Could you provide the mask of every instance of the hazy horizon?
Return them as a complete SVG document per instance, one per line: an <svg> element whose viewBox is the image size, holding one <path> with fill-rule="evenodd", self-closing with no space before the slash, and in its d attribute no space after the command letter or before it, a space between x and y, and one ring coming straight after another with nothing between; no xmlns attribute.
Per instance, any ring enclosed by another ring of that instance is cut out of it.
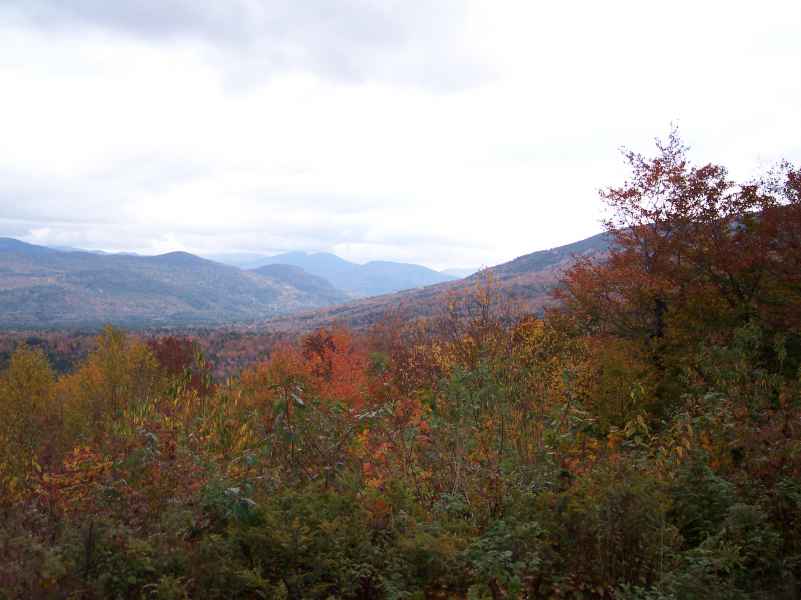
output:
<svg viewBox="0 0 801 600"><path fill-rule="evenodd" d="M389 259L374 259L361 261L346 259L333 252L325 250L298 250L269 251L265 252L251 251L224 250L216 253L190 252L202 258L213 260L251 257L256 258L270 258L287 254L303 254L309 256L320 254L332 255L357 265L363 265L373 262L392 262L401 263L409 261L396 261ZM184 250L171 250L155 252L141 252L134 250L122 250L98 248L88 248L73 246L52 245L43 243L33 242L19 238L23 242L46 247L55 250L67 252L79 252L98 253L110 255L118 254L123 255L158 256L175 252L188 252ZM495 266L495 264L483 264L476 266L469 266L461 265L439 269L427 267L439 272L454 271L464 271L468 270L477 271L487 267ZM539 248L533 248L528 254L550 250L557 247L555 246ZM590 236L600 235L602 230ZM409 263L424 266L428 266L421 263ZM562 245L571 245L571 241ZM510 260L520 257L515 255ZM575 243L583 240L574 240ZM0 237L10 237L0 235Z"/></svg>

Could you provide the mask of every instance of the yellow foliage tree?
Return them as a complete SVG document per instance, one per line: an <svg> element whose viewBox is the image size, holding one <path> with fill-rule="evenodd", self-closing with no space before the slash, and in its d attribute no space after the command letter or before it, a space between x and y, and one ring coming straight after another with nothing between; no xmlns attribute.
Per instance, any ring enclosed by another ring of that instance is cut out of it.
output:
<svg viewBox="0 0 801 600"><path fill-rule="evenodd" d="M157 399L163 380L157 361L148 347L144 342L108 325L98 339L98 346L76 372L60 379L56 387L56 395L63 404L66 428L74 435L89 432L96 435L102 431L102 424L136 407Z"/></svg>
<svg viewBox="0 0 801 600"><path fill-rule="evenodd" d="M54 376L46 357L42 351L22 346L13 354L8 368L0 378L0 497L6 500L13 499L19 493L27 489L32 476L40 469L39 463L50 454L56 441L58 428L54 422L60 420L60 413L53 404L53 393Z"/></svg>

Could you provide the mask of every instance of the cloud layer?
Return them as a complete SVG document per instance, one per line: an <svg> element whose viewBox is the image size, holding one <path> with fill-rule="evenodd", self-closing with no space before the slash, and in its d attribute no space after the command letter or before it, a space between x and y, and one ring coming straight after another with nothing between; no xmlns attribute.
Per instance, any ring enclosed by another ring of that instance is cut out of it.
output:
<svg viewBox="0 0 801 600"><path fill-rule="evenodd" d="M229 76L246 81L259 80L287 72L307 72L329 80L356 83L371 80L401 80L438 89L459 88L480 82L488 73L470 53L461 34L467 6L455 0L441 0L434 5L424 0L373 2L366 0L304 0L228 0L145 0L114 2L103 0L31 0L9 4L6 13L20 24L27 24L40 30L69 35L81 31L98 31L155 43L196 42L205 44L217 53L213 57Z"/></svg>
<svg viewBox="0 0 801 600"><path fill-rule="evenodd" d="M183 249L196 252L330 250L354 260L407 260L439 267L485 265L590 235L600 229L597 188L621 181L620 145L649 152L651 140L677 121L697 160L727 163L737 176L748 176L780 157L801 161L801 6L796 2L673 4L667 10L634 2L543 5L539 3L370 1L140 0L136 2L14 0L0 4L0 88L3 92L0 114L0 234L51 244L149 252Z"/></svg>

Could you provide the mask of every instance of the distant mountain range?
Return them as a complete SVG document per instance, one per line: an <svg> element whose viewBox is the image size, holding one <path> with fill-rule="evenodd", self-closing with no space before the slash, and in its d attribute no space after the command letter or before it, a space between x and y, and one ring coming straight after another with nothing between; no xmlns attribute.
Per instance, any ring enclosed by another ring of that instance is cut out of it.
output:
<svg viewBox="0 0 801 600"><path fill-rule="evenodd" d="M398 307L410 317L433 315L445 294L462 294L476 285L478 274L462 279L417 265L379 261L358 265L326 253L309 254L296 252L258 259L271 262L244 269L182 252L151 256L89 252L70 248L61 250L29 244L10 238L0 238L0 328L32 328L94 326L109 322L134 327L173 326L196 326L251 323L280 328L306 329L339 321L355 327L370 325ZM581 241L549 250L535 252L489 269L501 289L533 310L540 310L548 301L548 293L574 255L602 255L609 248L609 236L602 234Z"/></svg>
<svg viewBox="0 0 801 600"><path fill-rule="evenodd" d="M47 248L63 252L78 252L105 255L139 256L139 254L134 252L120 252L114 253L101 250L89 250L67 246L46 246Z"/></svg>
<svg viewBox="0 0 801 600"><path fill-rule="evenodd" d="M273 256L266 256L255 254L221 254L208 257L214 260L243 268L254 268L277 264L293 265L301 268L308 273L326 279L336 288L343 291L353 298L367 297L440 283L457 279L458 275L439 272L420 265L386 261L374 261L359 265L329 253L290 252Z"/></svg>
<svg viewBox="0 0 801 600"><path fill-rule="evenodd" d="M565 269L573 263L576 257L592 257L603 258L610 248L611 236L605 232L574 243L521 256L511 261L484 270L463 279L441 283L420 289L410 290L353 301L342 305L272 318L265 326L278 330L304 331L335 324L343 324L355 329L368 327L378 322L389 314L395 313L406 319L436 315L443 305L443 300L449 297L462 297L472 291L480 282L483 275L491 275L495 285L504 293L505 297L517 302L526 310L539 313L552 302L550 293L558 282Z"/></svg>
<svg viewBox="0 0 801 600"><path fill-rule="evenodd" d="M181 252L175 252L157 256L142 256L102 254L72 250L67 252L29 244L8 238L0 238L0 327L90 326L110 322L132 326L183 325L210 325L258 320L293 311L325 306L346 300L347 296L325 284L289 270L273 270L269 272L246 271Z"/></svg>

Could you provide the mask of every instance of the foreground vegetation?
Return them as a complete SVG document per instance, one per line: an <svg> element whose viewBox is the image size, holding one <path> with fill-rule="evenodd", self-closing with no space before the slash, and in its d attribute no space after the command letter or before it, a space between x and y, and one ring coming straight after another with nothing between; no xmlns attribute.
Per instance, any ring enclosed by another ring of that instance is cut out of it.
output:
<svg viewBox="0 0 801 600"><path fill-rule="evenodd" d="M735 187L720 166L691 167L675 134L652 160L629 153L632 177L624 186L603 193L612 210L609 228L618 243L605 262L577 262L557 292L560 308L541 318L519 313L486 282L470 298L444 300L441 317L417 324L386 323L366 335L328 329L273 348L268 358L224 382L211 380L212 369L192 342L175 338L146 341L108 327L84 362L68 374L55 375L42 351L21 346L0 380L0 598L612 598L653 600L695 598L798 598L801 574L801 171L785 165L758 182Z"/></svg>

